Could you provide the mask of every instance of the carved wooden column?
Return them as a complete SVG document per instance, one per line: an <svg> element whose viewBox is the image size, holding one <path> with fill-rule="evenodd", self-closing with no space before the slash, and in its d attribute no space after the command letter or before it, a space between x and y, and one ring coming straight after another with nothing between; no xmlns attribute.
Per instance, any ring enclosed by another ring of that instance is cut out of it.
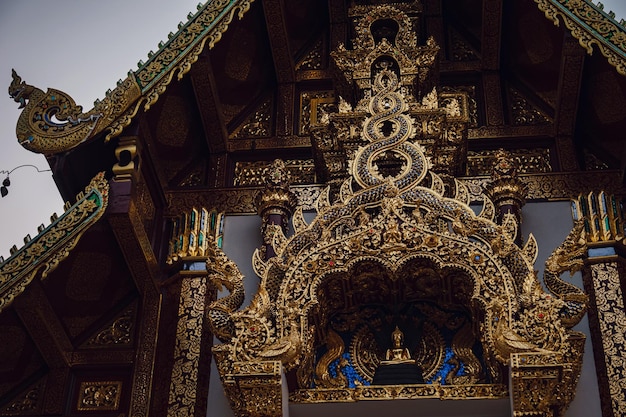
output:
<svg viewBox="0 0 626 417"><path fill-rule="evenodd" d="M579 196L572 206L574 219L584 219L589 249L587 255L585 272L583 278L585 289L590 299L589 320L601 398L602 413L603 417L616 417L626 415L626 400L623 395L626 390L626 302L625 296L626 268L626 248L624 244L624 221L618 203L614 196L608 196L603 192Z"/></svg>
<svg viewBox="0 0 626 417"><path fill-rule="evenodd" d="M522 219L521 209L525 203L525 199L528 191L526 184L517 176L517 163L512 158L509 152L502 150L496 151L494 167L491 176L491 180L486 184L485 191L495 205L497 223L501 224L503 219L506 214L512 214L515 216L518 226L515 238L515 244L522 245L520 226Z"/></svg>
<svg viewBox="0 0 626 417"><path fill-rule="evenodd" d="M160 406L167 409L167 416L177 416L202 417L206 415L213 335L209 329L206 313L207 305L216 299L216 290L210 281L206 265L209 247L221 246L221 220L224 214L202 208L181 214L173 223L167 263L171 264L171 277L163 284L163 289L170 294L170 305L165 307L174 318L167 323L170 327L175 327L175 331L168 329L173 335L164 350L168 351L170 360L164 361L171 369L167 374L169 378L169 388L166 399L161 399ZM156 403L160 399L155 399L155 408L159 407Z"/></svg>
<svg viewBox="0 0 626 417"><path fill-rule="evenodd" d="M279 159L275 159L271 164L265 178L265 188L256 196L256 205L258 214L262 217L262 232L263 242L262 251L266 260L276 255L271 243L271 226L275 225L281 227L285 235L287 234L288 222L297 204L297 197L289 189L289 175L284 162Z"/></svg>
<svg viewBox="0 0 626 417"><path fill-rule="evenodd" d="M212 335L207 329L205 313L206 306L215 298L214 291L209 285L206 271L190 271L182 270L174 277L180 284L180 295L178 303L177 319L173 355L173 360L167 405L167 416L179 416L200 417L206 415L210 357L210 351L212 344Z"/></svg>
<svg viewBox="0 0 626 417"><path fill-rule="evenodd" d="M615 248L609 246L602 248L589 248L588 273L585 278L585 286L591 299L590 318L590 325L598 374L598 382L600 387L602 410L603 417L616 417L626 415L626 400L623 395L626 390L626 370L624 366L626 362L626 316L624 294L621 284L626 278L624 267L624 257L615 253ZM593 256L594 252L601 249L607 249L614 252L614 255L605 255Z"/></svg>

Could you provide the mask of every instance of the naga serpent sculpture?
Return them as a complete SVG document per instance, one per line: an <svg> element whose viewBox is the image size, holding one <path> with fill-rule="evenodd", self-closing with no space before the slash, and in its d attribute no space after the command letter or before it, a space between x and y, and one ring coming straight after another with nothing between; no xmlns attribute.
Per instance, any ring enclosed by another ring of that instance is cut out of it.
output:
<svg viewBox="0 0 626 417"><path fill-rule="evenodd" d="M82 107L77 105L71 97L62 91L50 89L45 93L40 89L25 83L14 69L12 75L13 80L8 89L9 95L24 109L20 115L16 128L16 132L19 143L27 149L31 151L48 155L66 151L87 139L93 131L103 114L99 111L93 110L87 113L82 113Z"/></svg>

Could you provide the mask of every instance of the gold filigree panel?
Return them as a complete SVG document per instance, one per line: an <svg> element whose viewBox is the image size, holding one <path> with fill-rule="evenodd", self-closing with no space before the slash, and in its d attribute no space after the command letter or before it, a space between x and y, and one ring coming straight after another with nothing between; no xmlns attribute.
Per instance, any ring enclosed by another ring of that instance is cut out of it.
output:
<svg viewBox="0 0 626 417"><path fill-rule="evenodd" d="M93 336L84 343L83 347L90 348L97 348L115 346L128 346L132 344L133 340L135 320L135 315L136 305L134 304L125 310L105 327L101 329Z"/></svg>
<svg viewBox="0 0 626 417"><path fill-rule="evenodd" d="M305 91L300 94L300 113L298 135L308 135L311 127L318 126L322 124L323 113L330 114L335 102L334 91Z"/></svg>
<svg viewBox="0 0 626 417"><path fill-rule="evenodd" d="M339 388L321 389L299 390L290 395L290 401L297 403L351 402L362 400L420 399L433 398L442 399L476 398L493 399L508 397L508 386L499 384L478 384L469 386L465 385L454 386L456 385L441 386L437 384L423 385L374 386L354 388Z"/></svg>
<svg viewBox="0 0 626 417"><path fill-rule="evenodd" d="M267 99L259 105L255 112L251 115L239 126L230 134L229 139L255 138L271 137L273 131L272 118L273 103L271 99Z"/></svg>
<svg viewBox="0 0 626 417"><path fill-rule="evenodd" d="M167 416L195 415L198 384L198 368L200 364L200 356L202 343L204 318L207 290L206 278L186 278L182 280L174 352L174 362L170 384Z"/></svg>
<svg viewBox="0 0 626 417"><path fill-rule="evenodd" d="M46 379L44 377L18 395L4 407L0 409L0 415L5 416L34 415L39 413L43 400L46 383Z"/></svg>
<svg viewBox="0 0 626 417"><path fill-rule="evenodd" d="M322 69L322 63L323 43L323 39L319 39L312 47L305 56L300 59L296 65L296 71L307 70L318 70Z"/></svg>
<svg viewBox="0 0 626 417"><path fill-rule="evenodd" d="M552 172L552 168L550 160L550 150L547 148L535 148L531 149L517 149L508 151L510 157L516 164L518 174L532 174ZM477 176L490 175L493 169L493 165L495 161L497 150L483 150L479 151L468 151L466 173L469 176Z"/></svg>
<svg viewBox="0 0 626 417"><path fill-rule="evenodd" d="M251 162L243 161L238 161L235 165L234 185L243 187L258 186L264 186L263 178L265 178L270 169L271 161L255 161ZM313 159L297 160L284 160L289 177L290 184L296 185L315 183L315 167Z"/></svg>
<svg viewBox="0 0 626 417"><path fill-rule="evenodd" d="M623 395L626 391L626 312L624 302L624 295L622 291L620 273L616 261L591 265L592 281L595 294L596 312L599 324L608 382L611 401L611 406L614 416L626 416L626 399Z"/></svg>
<svg viewBox="0 0 626 417"><path fill-rule="evenodd" d="M81 382L79 390L77 409L80 411L111 411L118 410L122 393L122 381L97 381L95 382Z"/></svg>

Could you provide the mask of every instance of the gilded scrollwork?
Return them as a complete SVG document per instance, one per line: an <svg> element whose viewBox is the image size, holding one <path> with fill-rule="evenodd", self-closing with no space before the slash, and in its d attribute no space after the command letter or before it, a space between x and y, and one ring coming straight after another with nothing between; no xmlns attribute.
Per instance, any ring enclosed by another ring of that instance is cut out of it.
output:
<svg viewBox="0 0 626 417"><path fill-rule="evenodd" d="M114 345L122 346L131 344L133 340L133 336L135 312L136 306L133 306L125 311L119 316L117 317L107 326L85 342L84 347L102 347Z"/></svg>
<svg viewBox="0 0 626 417"><path fill-rule="evenodd" d="M264 186L263 179L270 168L270 163L267 161L256 161L252 162L238 161L235 165L234 185L240 187L248 187L252 186L257 187ZM315 167L313 159L300 159L296 160L288 159L284 161L286 165L292 185L315 184Z"/></svg>
<svg viewBox="0 0 626 417"><path fill-rule="evenodd" d="M616 260L590 265L591 278L595 299L596 311L600 334L603 353L604 366L606 370L606 384L608 384L608 403L613 415L624 415L626 411L626 401L622 393L626 391L626 371L624 367L624 352L626 352L626 313L623 294L620 283L623 279L623 274Z"/></svg>
<svg viewBox="0 0 626 417"><path fill-rule="evenodd" d="M81 382L79 390L77 409L80 411L111 411L119 409L122 392L122 381L97 381L95 382Z"/></svg>
<svg viewBox="0 0 626 417"><path fill-rule="evenodd" d="M178 311L178 318L174 351L174 362L171 379L168 403L167 416L194 415L196 411L196 401L198 386L198 369L201 359L200 355L202 346L205 303L208 285L205 277L199 278L183 278L181 285L181 294Z"/></svg>
<svg viewBox="0 0 626 417"><path fill-rule="evenodd" d="M76 203L72 205L66 205L66 212L59 217L53 216L53 222L38 235L0 264L0 312L13 302L14 298L23 292L37 274L41 271L41 279L43 279L63 261L78 242L83 233L103 215L108 203L108 197L109 185L103 173L98 173L82 193L78 194Z"/></svg>
<svg viewBox="0 0 626 417"><path fill-rule="evenodd" d="M191 65L196 62L205 46L211 48L219 41L236 14L240 18L248 11L253 0L221 0L207 2L165 43L159 45L159 51L155 54L151 53L147 62L141 64L138 70L119 82L115 89L108 92L103 100L96 101L93 109L85 113L68 94L51 88L45 93L40 89L25 83L13 70L13 80L9 88L9 94L23 109L17 124L17 137L20 144L33 152L51 155L67 151L108 128L107 141L119 135L130 123L143 104L144 110L148 110L166 90L176 73L179 80L191 69Z"/></svg>
<svg viewBox="0 0 626 417"><path fill-rule="evenodd" d="M208 254L207 272L211 281L227 286L230 294L208 305L209 326L223 343L213 348L223 386L237 415L261 415L259 403L267 407L263 415L280 415L280 373L296 369L302 389L291 397L295 402L352 401L363 399L479 397L499 398L507 395L504 386L505 367L511 366L513 377L512 401L516 413L543 410L567 399L580 373L579 337L569 330L582 315L584 300L561 290L560 272L578 264L576 230L554 255L558 267L546 269L553 293L546 293L535 273L536 241L521 249L514 241L518 228L514 218L504 216L501 224L494 223L494 203L479 190L484 215L476 215L468 204L472 196L472 184L463 184L446 171L442 176L432 171L456 160L453 144L464 150L468 119L467 94L437 93L428 74L434 68L438 47L432 39L418 47L407 10L379 4L352 8L357 28L356 48L349 51L342 45L333 54L337 66L363 98L357 103L339 102L338 109L317 132L318 145L333 149L332 134L336 133L350 164L330 172L329 181L336 189L324 188L313 206L317 216L307 225L300 209L294 214L294 235L287 239L279 226L269 229L276 256L266 258L256 251L252 263L262 282L250 305L243 310L243 275L218 247ZM430 384L395 386L371 385L369 378L386 348L394 325L402 328L412 352L401 356L418 360ZM512 178L510 167L500 164L493 180ZM537 393L523 387L527 375L537 375ZM390 19L400 28L392 37L386 29ZM273 371L254 371L260 364L277 364ZM445 131L453 132L444 142L437 142ZM366 341L368 331L375 336L376 343ZM424 88L414 95L414 82Z"/></svg>
<svg viewBox="0 0 626 417"><path fill-rule="evenodd" d="M104 114L94 109L87 113L82 113L82 107L77 105L71 97L62 91L50 89L45 93L40 89L28 84L13 70L12 74L13 80L9 88L9 95L20 104L19 108L23 110L18 120L16 131L18 142L27 149L33 152L49 155L69 150L78 144L88 139Z"/></svg>
<svg viewBox="0 0 626 417"><path fill-rule="evenodd" d="M598 9L596 5L590 2L579 0L535 0L540 10L544 12L546 17L550 19L558 26L562 20L572 34L587 51L591 55L594 44L607 59L609 63L615 67L620 74L626 75L626 34L624 28L619 25Z"/></svg>

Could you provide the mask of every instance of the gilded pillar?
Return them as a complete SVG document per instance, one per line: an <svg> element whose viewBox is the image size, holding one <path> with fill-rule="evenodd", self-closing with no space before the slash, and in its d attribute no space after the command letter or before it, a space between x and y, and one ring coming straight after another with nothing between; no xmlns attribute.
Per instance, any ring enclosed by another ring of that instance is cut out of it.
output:
<svg viewBox="0 0 626 417"><path fill-rule="evenodd" d="M206 400L208 393L207 385L208 379L208 365L211 361L207 356L212 344L212 334L203 330L206 326L205 319L205 308L211 300L206 274L199 271L181 271L179 275L180 285L180 296L178 306L177 324L175 336L172 369L167 407L167 416L176 417L181 416L198 417L206 415Z"/></svg>
<svg viewBox="0 0 626 417"><path fill-rule="evenodd" d="M522 221L522 210L528 190L526 184L517 176L517 163L512 157L510 153L504 150L498 150L495 155L495 161L490 181L486 184L485 191L492 201L496 209L496 222L501 225L505 215L510 214L514 215L518 226L515 238L515 243L519 245L522 243L520 229L520 225Z"/></svg>
<svg viewBox="0 0 626 417"><path fill-rule="evenodd" d="M262 252L266 260L276 255L271 243L272 226L276 226L281 227L284 234L287 235L288 222L297 204L297 197L289 189L289 175L284 161L277 159L272 162L264 178L265 188L256 196L256 203L257 211L262 220L262 227L261 229L263 241Z"/></svg>
<svg viewBox="0 0 626 417"><path fill-rule="evenodd" d="M171 352L171 360L167 361L167 366L172 366L169 375L169 389L167 395L167 416L179 416L200 417L206 415L209 376L210 370L210 353L213 342L213 335L210 331L206 314L207 307L216 297L216 290L210 279L206 266L208 254L215 246L221 247L223 213L212 210L194 208L188 213L183 213L172 221L172 230L167 261L171 266L172 275L163 285L163 290L171 296L165 302L175 303L165 307L175 315L173 322L168 322L167 326L175 326L175 333L162 349ZM165 399L161 400L157 399L159 406L165 406Z"/></svg>
<svg viewBox="0 0 626 417"><path fill-rule="evenodd" d="M572 204L573 218L584 220L588 249L584 279L585 289L590 298L589 321L600 390L603 417L616 417L626 415L626 366L626 318L624 284L626 280L626 249L624 245L624 221L615 196L609 196L602 192L596 193L592 192L586 195L580 195Z"/></svg>
<svg viewBox="0 0 626 417"><path fill-rule="evenodd" d="M594 350L598 371L598 378L601 394L603 417L617 417L626 415L626 400L623 395L626 391L626 343L625 339L626 331L626 315L624 299L624 293L620 284L626 277L623 266L624 258L617 255L610 256L590 256L588 261L589 265L586 286L590 295L592 308L596 314L590 314L590 326L593 330ZM595 249L589 249L591 255Z"/></svg>

